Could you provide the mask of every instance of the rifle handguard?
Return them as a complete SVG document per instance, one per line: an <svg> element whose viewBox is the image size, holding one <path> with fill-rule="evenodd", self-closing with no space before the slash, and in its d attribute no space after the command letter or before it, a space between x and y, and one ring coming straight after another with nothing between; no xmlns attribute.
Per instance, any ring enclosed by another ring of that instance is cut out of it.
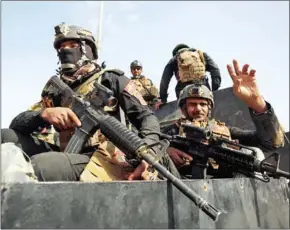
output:
<svg viewBox="0 0 290 230"><path fill-rule="evenodd" d="M127 128L127 127L118 121L113 117L108 115L109 116L105 116L105 118L100 121L100 127L101 131L108 139L113 140L114 140L114 144L122 151L126 153L128 159L130 159L136 157L137 151L141 146L146 144L145 142L134 133L128 129Z"/></svg>

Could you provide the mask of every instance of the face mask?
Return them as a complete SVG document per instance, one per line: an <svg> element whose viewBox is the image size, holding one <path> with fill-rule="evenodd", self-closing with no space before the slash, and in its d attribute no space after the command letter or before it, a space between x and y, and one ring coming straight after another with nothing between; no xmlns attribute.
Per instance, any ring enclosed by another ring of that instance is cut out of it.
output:
<svg viewBox="0 0 290 230"><path fill-rule="evenodd" d="M58 55L61 63L61 68L63 73L67 75L72 75L77 69L76 65L79 60L81 59L82 55L81 51L79 47L75 47L77 48L63 49L60 50Z"/></svg>
<svg viewBox="0 0 290 230"><path fill-rule="evenodd" d="M82 58L82 54L80 46L75 48L65 49L61 49L58 54L61 64L62 73L67 74L65 75L71 76L75 71L76 73L77 69L83 65L83 63L79 63L80 65L81 66L77 66L77 64ZM86 52L85 57L90 60L93 60L93 55L91 47L86 44L85 47Z"/></svg>

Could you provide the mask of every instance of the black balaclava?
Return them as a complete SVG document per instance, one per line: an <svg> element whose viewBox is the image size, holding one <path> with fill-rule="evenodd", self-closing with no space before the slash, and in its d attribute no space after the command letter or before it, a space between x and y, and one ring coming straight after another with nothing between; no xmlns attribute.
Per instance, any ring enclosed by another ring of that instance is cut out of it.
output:
<svg viewBox="0 0 290 230"><path fill-rule="evenodd" d="M60 60L61 66L61 70L62 74L64 74L68 76L72 76L79 68L89 61L94 59L94 56L91 48L88 44L84 44L83 40L79 45L80 46L75 48L61 49L58 53L58 55Z"/></svg>

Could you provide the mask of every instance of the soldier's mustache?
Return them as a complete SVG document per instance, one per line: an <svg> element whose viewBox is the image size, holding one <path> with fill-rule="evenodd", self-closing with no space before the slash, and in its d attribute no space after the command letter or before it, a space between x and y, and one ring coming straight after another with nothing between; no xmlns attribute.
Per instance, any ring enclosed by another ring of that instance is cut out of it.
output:
<svg viewBox="0 0 290 230"><path fill-rule="evenodd" d="M193 118L194 117L199 117L204 115L204 113L200 112L195 112L191 114Z"/></svg>

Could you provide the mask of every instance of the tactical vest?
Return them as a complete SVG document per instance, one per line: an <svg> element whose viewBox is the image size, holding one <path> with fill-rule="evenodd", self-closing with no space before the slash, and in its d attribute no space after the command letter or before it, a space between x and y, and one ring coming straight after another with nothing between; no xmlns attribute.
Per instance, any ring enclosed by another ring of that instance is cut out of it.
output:
<svg viewBox="0 0 290 230"><path fill-rule="evenodd" d="M231 135L229 129L225 124L224 122L217 121L214 119L212 119L208 121L193 121L193 122L183 119L179 121L179 123L183 123L190 124L196 127L204 128L208 127L211 129L212 133L213 136L223 138L230 140L232 140L231 137ZM186 135L180 125L179 131L179 135L183 136L187 136Z"/></svg>
<svg viewBox="0 0 290 230"><path fill-rule="evenodd" d="M94 82L97 80L100 84L101 82L101 76L106 72L113 71L115 70L106 69L104 69L96 73L82 84L73 90L77 93L87 97L88 98L90 98L90 94L94 89ZM67 145L70 139L74 133L74 130L67 130L65 131L61 131L59 134L60 150L63 151ZM88 141L85 146L96 146L103 142L106 138L101 134L99 130L98 130ZM116 106L112 108L105 106L104 111L108 112L117 110L118 107ZM43 98L43 106L46 107L51 107L51 103L47 103L47 99Z"/></svg>
<svg viewBox="0 0 290 230"><path fill-rule="evenodd" d="M102 75L106 72L115 71L116 73L116 70L112 69L102 69L102 70L98 72L91 77L87 80L81 85L75 89L75 92L84 96L88 98L89 99L90 98L90 94L94 89L94 82L97 80L100 84L102 79ZM106 139L103 134L102 135L99 129L94 135L90 138L85 146L96 146L104 142ZM60 140L61 146L66 146L68 142L73 134L73 133L68 132L64 135L60 135ZM118 107L116 105L113 109L107 106L105 106L103 111L109 112L116 111ZM61 136L65 136L63 137L61 139Z"/></svg>
<svg viewBox="0 0 290 230"><path fill-rule="evenodd" d="M206 70L204 56L202 52L198 50L196 51L192 51L189 49L183 49L178 52L178 53L176 57L177 59L178 73L178 80L182 82L183 83L191 81L201 82L204 79Z"/></svg>
<svg viewBox="0 0 290 230"><path fill-rule="evenodd" d="M207 121L193 121L193 122L183 119L182 118L179 122L179 124L182 123L190 124L196 127L204 128L209 127L211 130L214 137L224 138L225 139L232 140L231 136L230 131L224 122L217 121L214 119ZM220 167L219 166L214 159L210 158L208 160L209 165L214 169L218 169ZM190 136L190 134L185 133L181 125L179 128L179 135L184 136ZM230 147L234 148L236 147L229 144L228 143L228 147ZM205 143L208 141L204 140L204 144Z"/></svg>
<svg viewBox="0 0 290 230"><path fill-rule="evenodd" d="M154 84L148 78L144 77L141 77L137 78L132 78L132 81L137 85L137 89L141 94L144 99L147 103L147 104L151 104L152 101L158 97L158 90L156 86L154 86Z"/></svg>

